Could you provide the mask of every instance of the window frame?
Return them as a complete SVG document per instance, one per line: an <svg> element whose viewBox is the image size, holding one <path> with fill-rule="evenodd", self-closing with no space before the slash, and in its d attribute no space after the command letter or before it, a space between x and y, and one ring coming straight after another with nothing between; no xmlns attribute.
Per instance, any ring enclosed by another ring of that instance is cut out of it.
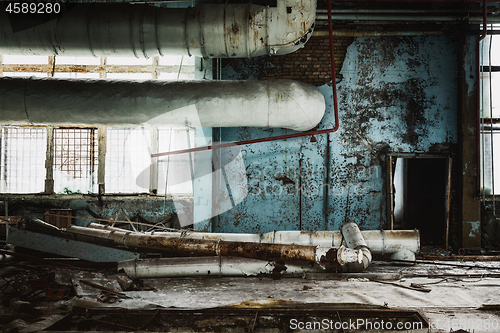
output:
<svg viewBox="0 0 500 333"><path fill-rule="evenodd" d="M149 182L149 190L142 192L117 192L109 193L105 191L106 184L105 180L106 170L107 138L107 133L108 127L102 126L97 127L87 126L51 126L15 125L1 124L0 128L10 126L36 128L44 128L46 131L46 137L45 168L46 169L44 190L41 192L2 192L1 195L32 194L61 195L69 195L69 193L55 193L54 188L54 131L58 129L87 129L91 128L95 130L95 137L97 148L97 163L93 165L97 167L97 191L93 193L78 193L80 194L113 196L122 195L130 196L147 194L155 196L176 195L192 195L192 193L159 193L158 179L159 161L157 157L152 157L150 164L151 170ZM155 127L145 128L151 130L151 153L157 153L159 145L159 128ZM185 128L186 132L192 130L191 128ZM139 129L144 127L136 127Z"/></svg>
<svg viewBox="0 0 500 333"><path fill-rule="evenodd" d="M491 164L491 175L485 173L486 165L485 161L486 157L485 145L486 141L486 136L500 135L500 130L494 128L500 126L500 117L494 117L493 110L491 91L494 91L493 86L493 73L500 73L500 65L496 65L484 64L485 59L490 63L492 62L490 58L490 54L489 50L484 50L484 53L489 52L486 54L481 54L480 58L479 75L481 87L481 96L479 96L480 102L481 103L478 123L479 121L479 140L478 147L480 147L480 151L478 153L480 157L479 174L478 172L479 182L479 195L484 199L491 198L500 195L500 188L495 188L495 176L500 178L500 174L495 175L494 164L494 159L495 151L487 153L491 156L492 163ZM486 194L485 189L486 182L485 177L490 177L491 189L491 193ZM489 99L488 102L489 110L484 110L485 98ZM488 86L489 90L484 89L485 84L483 83L485 80L489 80ZM490 142L491 148L493 151L493 142ZM493 38L494 34L487 37ZM491 47L492 40L489 41ZM482 50L485 47L480 46ZM488 75L486 78L484 74Z"/></svg>

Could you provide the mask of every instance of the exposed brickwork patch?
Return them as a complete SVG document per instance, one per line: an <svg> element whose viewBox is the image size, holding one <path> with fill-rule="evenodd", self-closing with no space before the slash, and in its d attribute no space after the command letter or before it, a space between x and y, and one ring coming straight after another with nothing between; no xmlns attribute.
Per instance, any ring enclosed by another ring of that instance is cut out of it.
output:
<svg viewBox="0 0 500 333"><path fill-rule="evenodd" d="M322 85L331 81L330 50L328 37L313 37L306 43L305 47L293 53L281 56L268 57L268 61L273 65L267 72L267 74L259 76L259 79L292 79L317 85ZM335 66L337 79L342 77L339 73L346 55L347 47L353 42L354 38L348 37L334 38Z"/></svg>

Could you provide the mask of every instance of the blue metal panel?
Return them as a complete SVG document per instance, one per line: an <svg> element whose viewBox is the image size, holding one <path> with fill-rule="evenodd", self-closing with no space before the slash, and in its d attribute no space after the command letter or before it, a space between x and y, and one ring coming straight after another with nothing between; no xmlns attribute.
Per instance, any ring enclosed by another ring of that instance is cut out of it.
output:
<svg viewBox="0 0 500 333"><path fill-rule="evenodd" d="M74 257L95 262L115 262L139 258L139 254L132 252L73 240L56 237L49 235L18 229L9 228L7 243L11 244L15 246L60 255L67 257Z"/></svg>

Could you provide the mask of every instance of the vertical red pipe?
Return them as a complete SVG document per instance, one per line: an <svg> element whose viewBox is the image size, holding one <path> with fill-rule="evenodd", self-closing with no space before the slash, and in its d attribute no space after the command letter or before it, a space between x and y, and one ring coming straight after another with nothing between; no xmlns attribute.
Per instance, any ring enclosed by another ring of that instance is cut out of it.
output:
<svg viewBox="0 0 500 333"><path fill-rule="evenodd" d="M481 100L480 77L481 71L480 46L480 42L486 38L487 34L487 0L483 0L483 34L477 41L476 55L477 59L477 124L476 128L477 150L477 171L478 169L477 178L477 186L478 194L480 194L481 188L481 159L480 153L481 147L480 143L481 139L481 120L480 122L481 116L480 110L481 108Z"/></svg>

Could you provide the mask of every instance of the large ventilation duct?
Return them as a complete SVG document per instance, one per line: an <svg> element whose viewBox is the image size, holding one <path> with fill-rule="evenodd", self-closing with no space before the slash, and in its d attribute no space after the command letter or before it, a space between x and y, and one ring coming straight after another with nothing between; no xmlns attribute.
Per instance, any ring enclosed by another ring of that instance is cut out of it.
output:
<svg viewBox="0 0 500 333"><path fill-rule="evenodd" d="M316 0L278 0L277 7L267 7L249 4L239 5L208 4L190 8L163 8L147 5L115 4L62 4L62 11L57 18L33 26L32 22L24 22L32 19L32 15L9 15L4 10L0 14L0 54L100 56L124 56L149 57L168 54L173 54L206 57L227 57L231 58L286 54L301 48L311 36L315 20Z"/></svg>
<svg viewBox="0 0 500 333"><path fill-rule="evenodd" d="M122 126L150 125L155 126L182 126L223 127L244 126L267 127L280 127L300 131L308 130L316 126L322 119L325 109L325 99L317 87L304 83L290 80L252 81L186 81L182 82L101 80L3 77L0 81L0 96L8 96L8 98L0 98L0 123L13 124L91 125Z"/></svg>

